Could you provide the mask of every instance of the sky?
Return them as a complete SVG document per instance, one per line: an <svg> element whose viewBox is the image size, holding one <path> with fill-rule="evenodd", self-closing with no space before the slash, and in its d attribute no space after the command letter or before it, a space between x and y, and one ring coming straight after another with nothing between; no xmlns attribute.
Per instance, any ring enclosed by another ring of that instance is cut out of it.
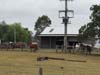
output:
<svg viewBox="0 0 100 75"><path fill-rule="evenodd" d="M21 23L23 27L25 27L29 28L29 30L33 31L34 34L34 27L35 23L39 16L46 15L49 17L50 17L51 21L52 21L52 25L50 26L57 27L64 27L64 24L62 24L62 18L61 20L58 16L58 11L60 10L64 10L64 1L56 0L0 0L0 21L4 21L3 20L10 24L15 22L19 22ZM100 4L100 0L73 0L72 2L68 2L68 9L70 10L74 10L74 18L70 19L71 24L68 24L68 28L71 29L73 29L73 31L78 31L79 28L83 25L89 22L89 17L91 14L90 8L91 6L96 4Z"/></svg>

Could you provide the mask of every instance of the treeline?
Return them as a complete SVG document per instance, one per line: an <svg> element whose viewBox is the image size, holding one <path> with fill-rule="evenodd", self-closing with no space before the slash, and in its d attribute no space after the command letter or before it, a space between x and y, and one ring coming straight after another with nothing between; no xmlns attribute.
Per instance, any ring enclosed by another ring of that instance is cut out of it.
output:
<svg viewBox="0 0 100 75"><path fill-rule="evenodd" d="M95 40L100 40L100 5L92 5L90 8L91 13L90 18L90 22L89 22L86 24L82 26L81 27L79 30L78 40L81 42L87 42L89 40L93 42L94 44L95 42Z"/></svg>
<svg viewBox="0 0 100 75"><path fill-rule="evenodd" d="M21 23L18 23L8 24L4 21L0 22L0 41L3 42L14 42L16 39L16 42L30 42L32 37L32 32L27 29L29 28L23 28L21 25Z"/></svg>

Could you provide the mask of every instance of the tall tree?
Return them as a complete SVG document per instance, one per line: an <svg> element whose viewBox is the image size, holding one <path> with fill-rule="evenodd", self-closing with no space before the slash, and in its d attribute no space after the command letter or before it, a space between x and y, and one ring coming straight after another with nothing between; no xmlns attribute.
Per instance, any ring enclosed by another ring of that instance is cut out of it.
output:
<svg viewBox="0 0 100 75"><path fill-rule="evenodd" d="M7 37L7 33L9 28L8 23L7 25L5 21L2 21L0 24L0 40L4 41L4 39L5 41Z"/></svg>
<svg viewBox="0 0 100 75"><path fill-rule="evenodd" d="M36 35L34 36L36 36L42 32L46 27L50 26L51 22L50 18L48 16L44 15L40 17L39 17L36 22L35 24L35 28L34 28L36 31Z"/></svg>
<svg viewBox="0 0 100 75"><path fill-rule="evenodd" d="M6 24L6 23L7 22L4 21L0 22L0 40L3 42L14 42L15 39L13 38L16 37L16 42L30 42L30 38L31 34L30 32L32 32L27 29L29 28L24 28L20 25L22 24L20 23ZM14 36L14 32L16 31L16 36Z"/></svg>
<svg viewBox="0 0 100 75"><path fill-rule="evenodd" d="M80 40L81 41L89 40L89 39L92 40L96 38L100 38L100 5L92 5L94 6L90 7L90 9L92 12L90 16L91 22L90 22L83 26L79 29L79 33L78 37ZM92 38L93 39L91 39L91 38Z"/></svg>
<svg viewBox="0 0 100 75"><path fill-rule="evenodd" d="M14 37L14 29L16 32L16 41L19 42L19 41L22 42L28 42L30 40L29 36L30 38L30 33L28 32L30 32L27 28L23 28L21 25L21 23L15 23L11 25L13 29L13 39Z"/></svg>

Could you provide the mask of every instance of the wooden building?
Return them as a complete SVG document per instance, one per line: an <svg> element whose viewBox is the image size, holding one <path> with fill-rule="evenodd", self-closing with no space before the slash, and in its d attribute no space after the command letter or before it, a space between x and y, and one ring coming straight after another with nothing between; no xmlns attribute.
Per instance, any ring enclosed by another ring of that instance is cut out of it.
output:
<svg viewBox="0 0 100 75"><path fill-rule="evenodd" d="M63 46L64 42L63 43L64 39L64 32L63 28L58 27L60 28L56 27L57 28L48 27L39 35L38 35L40 39L39 42L40 40L40 47L43 48L56 48L57 45ZM67 35L67 40L68 46L72 46L76 44L77 42L77 37L78 33L73 32L69 31Z"/></svg>

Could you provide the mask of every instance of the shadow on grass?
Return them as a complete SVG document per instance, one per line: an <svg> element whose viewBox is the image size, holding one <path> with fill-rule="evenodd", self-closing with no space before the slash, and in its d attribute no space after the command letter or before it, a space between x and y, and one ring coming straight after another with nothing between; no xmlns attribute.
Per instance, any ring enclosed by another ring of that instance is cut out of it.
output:
<svg viewBox="0 0 100 75"><path fill-rule="evenodd" d="M100 54L91 54L91 56L100 56Z"/></svg>

